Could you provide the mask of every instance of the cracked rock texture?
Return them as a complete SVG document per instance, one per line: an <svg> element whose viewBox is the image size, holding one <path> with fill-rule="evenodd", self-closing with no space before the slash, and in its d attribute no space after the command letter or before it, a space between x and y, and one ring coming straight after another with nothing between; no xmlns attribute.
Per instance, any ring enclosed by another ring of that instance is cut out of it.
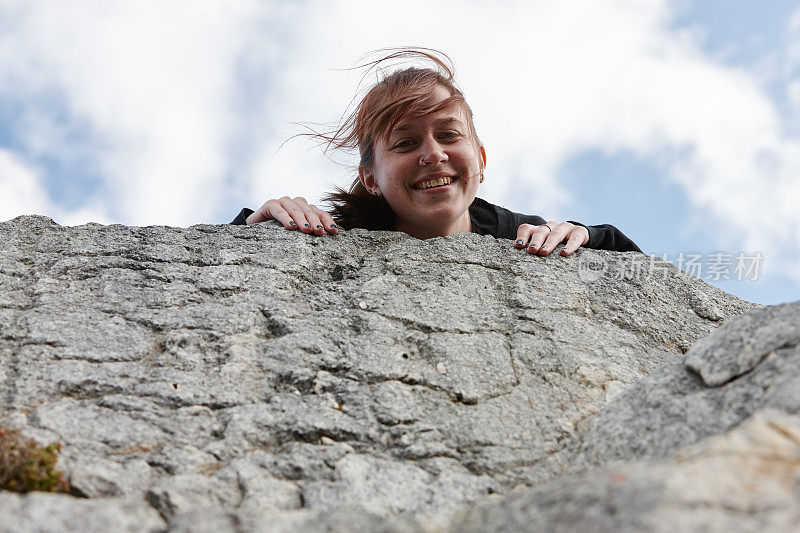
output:
<svg viewBox="0 0 800 533"><path fill-rule="evenodd" d="M87 529L117 531L432 531L559 530L585 524L596 529L655 530L673 510L687 529L725 524L784 524L797 502L798 421L800 316L797 304L761 309L641 254L582 250L570 257L539 257L517 252L508 241L470 234L420 241L396 232L348 231L337 236L311 237L266 223L255 226L133 227L95 225L62 227L43 217L22 217L0 224L0 422L42 442L62 441L61 465L73 488L73 495L0 494L0 531ZM750 493L735 495L736 471L755 476ZM693 474L711 481L685 493Z"/></svg>
<svg viewBox="0 0 800 533"><path fill-rule="evenodd" d="M773 410L757 412L730 432L712 437L681 450L667 461L635 461L606 466L579 475L567 476L532 489L516 491L501 499L485 501L464 511L452 521L449 530L467 533L477 531L565 531L588 530L602 532L629 531L652 531L670 533L677 531L762 532L766 531L787 532L800 530L800 417Z"/></svg>

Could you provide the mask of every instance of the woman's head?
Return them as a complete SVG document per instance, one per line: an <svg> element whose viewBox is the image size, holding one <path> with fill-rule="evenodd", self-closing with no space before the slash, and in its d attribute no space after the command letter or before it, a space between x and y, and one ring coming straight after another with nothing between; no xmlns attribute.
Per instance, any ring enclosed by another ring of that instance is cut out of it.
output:
<svg viewBox="0 0 800 533"><path fill-rule="evenodd" d="M373 67L387 60L408 57L422 57L434 63L435 68L408 68L396 71L386 76L369 90L343 125L329 140L336 147L358 147L360 155L359 175L347 193L341 189L327 198L333 205L334 215L344 227L366 227L372 229L397 229L421 236L423 232L411 230L410 224L431 229L431 235L446 234L448 230L434 226L451 224L456 217L468 226L461 231L469 231L467 209L474 198L485 165L485 154L474 127L472 113L461 91L454 85L452 70L439 58L425 51L402 50L373 63ZM433 189L420 184L435 177L451 183Z"/></svg>
<svg viewBox="0 0 800 533"><path fill-rule="evenodd" d="M410 114L400 119L384 133L377 135L372 144L374 152L370 166L361 165L359 169L360 184L368 191L385 199L394 214L395 229L423 238L470 231L468 208L474 199L482 176L485 160L485 151L478 144L469 125L468 113L463 105L452 105L450 92L443 85L436 85L431 93L419 104L423 112Z"/></svg>
<svg viewBox="0 0 800 533"><path fill-rule="evenodd" d="M470 133L476 145L481 145L474 126L471 110L462 93L454 84L452 70L439 58L426 52L403 51L379 60L384 61L402 55L418 54L434 62L438 69L413 67L393 72L372 87L362 99L346 124L344 128L352 128L350 135L357 144L360 155L360 166L371 166L373 162L375 143L382 137L387 136L398 123L446 108L454 109L462 108L466 116ZM433 106L429 105L429 97L437 87L444 88L448 94L447 98Z"/></svg>

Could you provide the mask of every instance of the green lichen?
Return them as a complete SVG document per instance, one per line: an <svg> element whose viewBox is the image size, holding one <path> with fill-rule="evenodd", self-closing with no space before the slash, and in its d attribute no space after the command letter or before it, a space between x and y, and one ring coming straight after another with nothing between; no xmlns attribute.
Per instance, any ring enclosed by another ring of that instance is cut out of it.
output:
<svg viewBox="0 0 800 533"><path fill-rule="evenodd" d="M41 491L52 492L69 492L69 486L62 472L54 468L61 450L59 443L53 443L43 447L33 440L23 437L18 431L0 427L0 489L19 492Z"/></svg>

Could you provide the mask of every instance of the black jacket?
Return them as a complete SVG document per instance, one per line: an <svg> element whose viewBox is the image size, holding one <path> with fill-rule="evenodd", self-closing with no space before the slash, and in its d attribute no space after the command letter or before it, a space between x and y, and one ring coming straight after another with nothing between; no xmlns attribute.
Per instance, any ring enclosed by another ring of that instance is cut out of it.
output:
<svg viewBox="0 0 800 533"><path fill-rule="evenodd" d="M483 235L489 235L499 238L515 240L518 227L522 224L540 225L547 223L545 219L536 215L526 215L514 212L476 197L469 209L471 224L471 232ZM586 226L578 222L569 221L574 224L586 227L589 233L589 240L583 247L616 251L642 251L635 243L614 226L608 225ZM230 224L242 225L246 223L246 218L254 211L250 209L244 208Z"/></svg>

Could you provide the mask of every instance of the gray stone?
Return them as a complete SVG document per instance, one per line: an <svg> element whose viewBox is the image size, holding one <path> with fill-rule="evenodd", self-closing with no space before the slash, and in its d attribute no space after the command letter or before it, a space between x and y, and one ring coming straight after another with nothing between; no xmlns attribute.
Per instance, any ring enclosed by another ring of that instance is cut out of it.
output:
<svg viewBox="0 0 800 533"><path fill-rule="evenodd" d="M779 349L795 347L800 343L800 305L793 303L766 308L757 313L748 313L723 326L712 334L698 340L687 355L685 364L700 375L705 384L712 386L722 385L751 371L767 356Z"/></svg>
<svg viewBox="0 0 800 533"><path fill-rule="evenodd" d="M713 333L697 342L687 355L686 362L677 359L667 362L640 382L631 386L593 418L585 434L580 436L581 449L579 458L573 462L573 466L590 466L643 457L669 457L678 449L736 426L756 411L766 407L800 415L800 344L787 339L797 338L796 331L800 330L800 302L753 310L731 320ZM708 375L717 376L720 369L741 369L743 340L740 331L753 331L745 344L752 346L774 346L768 353L751 360L750 369L731 380L725 379L708 384L694 369L700 368L708 371ZM771 343L765 337L771 335L779 337L779 341Z"/></svg>
<svg viewBox="0 0 800 533"><path fill-rule="evenodd" d="M0 492L0 533L59 532L71 531L78 532L108 532L153 533L163 531L167 525L156 511L140 498L108 498L84 499L62 494L32 493L23 495L10 492Z"/></svg>
<svg viewBox="0 0 800 533"><path fill-rule="evenodd" d="M539 257L516 251L510 241L469 234L421 241L396 232L347 231L337 236L312 237L268 223L251 227L197 226L190 228L103 226L62 227L43 217L22 217L0 224L0 421L42 442L62 441L63 466L77 493L96 502L140 500L176 530L233 529L344 531L348 527L390 531L423 530L445 526L462 505L557 478L565 472L636 455L637 441L652 455L667 457L683 445L736 425L761 404L749 405L748 387L703 404L705 385L682 361L690 346L731 318L756 307L642 254L582 250L569 257ZM689 439L671 438L669 413L653 414L636 403L651 390L697 418ZM772 390L768 405L781 409L780 396L791 408L797 371L781 367L785 374L763 373ZM624 420L652 432L643 439L634 433L608 434L595 421ZM720 392L758 373L788 353L782 343L748 374L713 390ZM630 415L614 415L611 406L631 405ZM701 400L686 406L679 401L696 393ZM723 352L714 368L729 368ZM595 449L583 445L596 437Z"/></svg>
<svg viewBox="0 0 800 533"><path fill-rule="evenodd" d="M589 530L597 532L648 531L670 533L677 531L739 532L800 531L800 418L769 410L757 413L729 433L712 437L681 451L669 460L621 463L549 482L532 489L516 491L503 498L485 501L461 512L449 525L448 530L456 532L523 531L564 531Z"/></svg>

